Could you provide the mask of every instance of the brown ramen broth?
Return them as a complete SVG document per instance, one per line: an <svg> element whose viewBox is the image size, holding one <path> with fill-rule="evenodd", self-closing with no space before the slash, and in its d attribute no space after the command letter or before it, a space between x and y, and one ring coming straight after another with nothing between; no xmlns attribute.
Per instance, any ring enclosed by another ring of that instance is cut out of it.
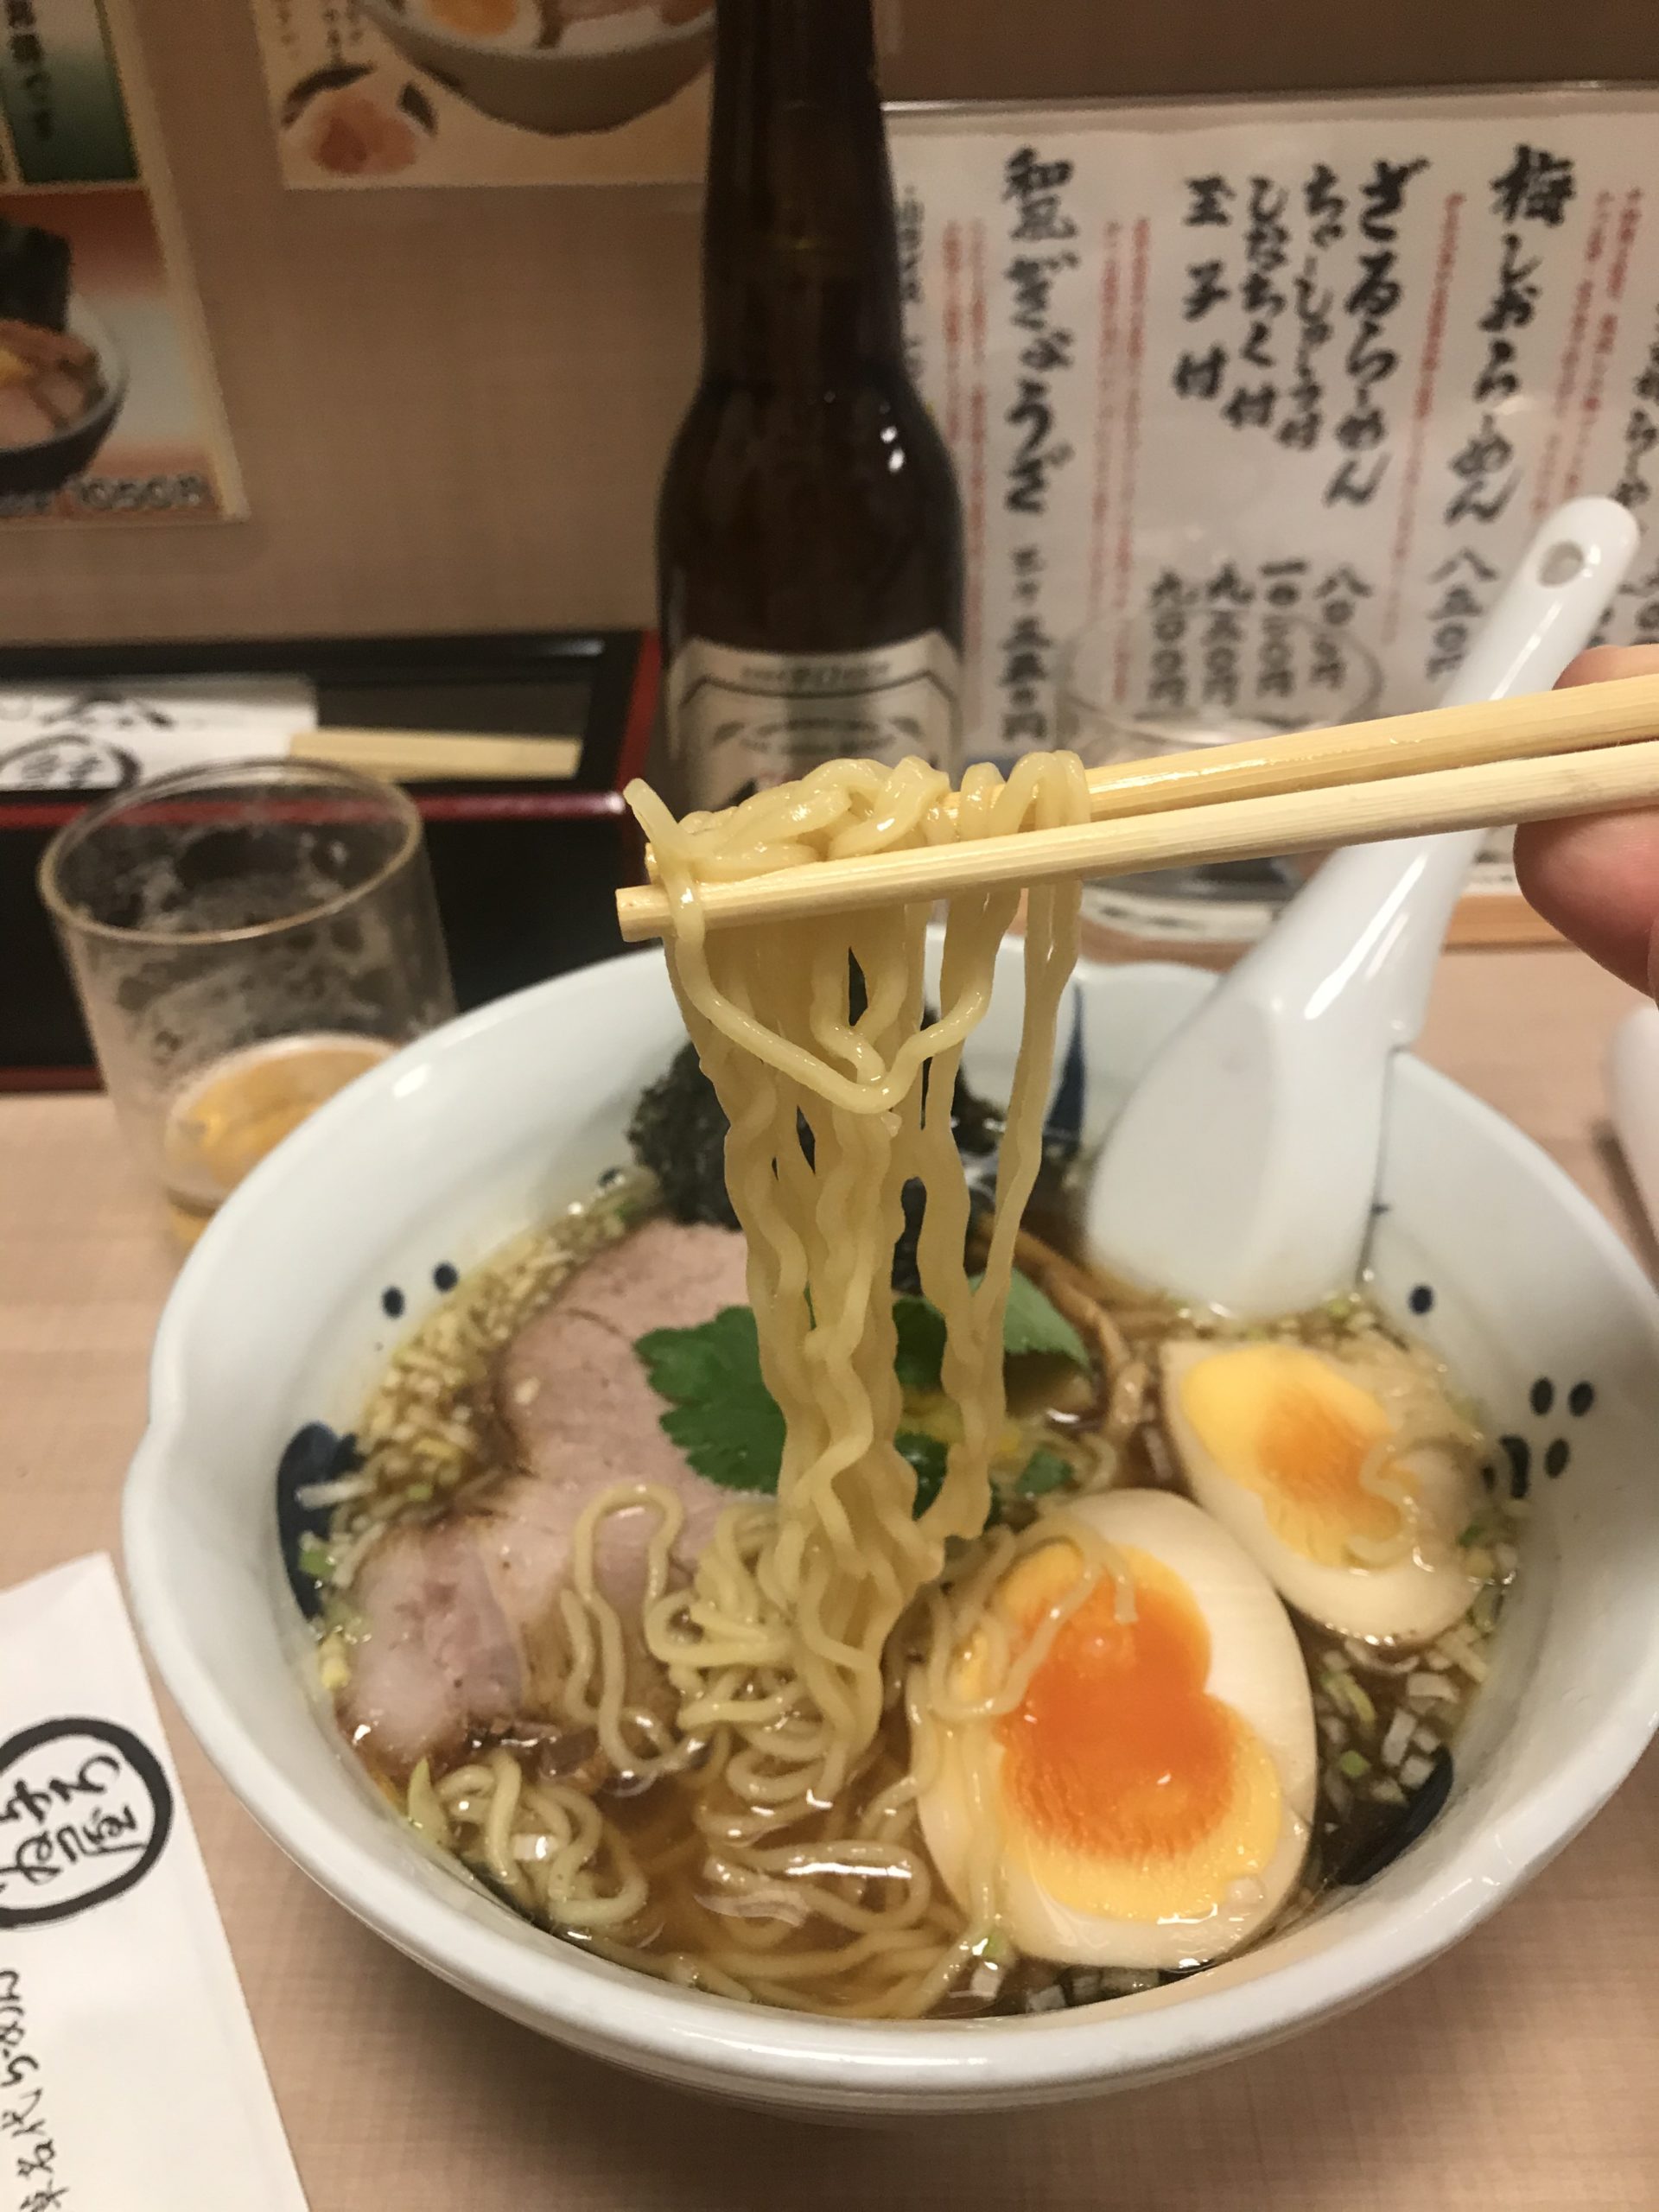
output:
<svg viewBox="0 0 1659 2212"><path fill-rule="evenodd" d="M975 1929L912 1815L915 1685L938 1622L928 1592L903 1614L887 1649L885 1708L875 1740L836 1797L728 1855L720 1839L743 1837L753 1802L732 1780L741 1758L728 1726L679 1727L684 1690L645 1646L640 1586L613 1607L626 1651L625 1734L642 1754L631 1772L584 1714L580 1648L604 1614L568 1599L582 1510L628 1469L579 1464L584 1427L573 1418L555 1446L533 1441L532 1416L567 1370L524 1375L520 1349L555 1316L585 1325L584 1287L659 1249L663 1270L729 1260L721 1227L677 1225L652 1174L632 1167L454 1286L390 1360L359 1424L358 1466L305 1496L330 1514L327 1539L302 1539L299 1563L319 1586L321 1679L364 1766L400 1815L528 1918L610 1959L714 1993L858 2017L968 2017L1048 2010L1121 1996L1192 1972L1203 1955L1154 1964L1054 1959L1022 1951L1002 1929ZM1456 1462L1476 1503L1457 1540L1470 1601L1450 1626L1427 1638L1343 1635L1290 1607L1317 1730L1318 1788L1299 1872L1255 1937L1306 1915L1328 1893L1375 1873L1432 1820L1451 1784L1451 1747L1487 1670L1490 1644L1517 1568L1520 1507L1495 1497L1484 1442L1436 1363L1361 1296L1253 1332L1115 1287L1065 1252L1064 1191L1039 1188L1015 1262L1073 1349L1007 1351L1007 1417L994 1464L991 1544L1028 1565L1078 1502L1127 1491L1191 1491L1165 1357L1251 1352L1237 1373L1273 1381L1281 1350L1320 1355L1338 1410L1361 1380L1387 1372L1418 1408L1403 1424ZM950 1402L906 1376L903 1431L942 1446L950 1441ZM640 1555L658 1508L623 1498L590 1529L595 1557L625 1521ZM1327 1504L1328 1472L1310 1460L1300 1474L1310 1514ZM657 1291L618 1276L630 1311L645 1312ZM945 1580L967 1574L977 1547L953 1543ZM711 1281L696 1325L733 1305ZM540 1594L505 1638L501 1622L528 1590ZM766 1500L733 1490L725 1500L764 1516ZM592 1322L637 1357L599 1307ZM680 1554L667 1584L684 1586L690 1560ZM1298 1431L1335 1450L1319 1422Z"/></svg>

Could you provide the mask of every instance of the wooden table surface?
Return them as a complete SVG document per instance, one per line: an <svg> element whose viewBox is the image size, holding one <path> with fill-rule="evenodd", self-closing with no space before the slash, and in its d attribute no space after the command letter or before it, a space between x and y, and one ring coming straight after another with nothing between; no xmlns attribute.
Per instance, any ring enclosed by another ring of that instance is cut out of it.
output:
<svg viewBox="0 0 1659 2212"><path fill-rule="evenodd" d="M828 2129L742 2115L658 2090L544 2043L449 1991L359 1928L283 1860L230 1797L169 1709L168 1730L313 2212L1505 2212L1659 2209L1659 1760L1651 1756L1610 1808L1516 1905L1403 1988L1276 2051L1155 2091L1028 2114L889 2129ZM101 1098L0 1101L0 1582L11 1583L92 1548L117 1547L118 1485L143 1419L144 1363L174 1266L150 1195L125 1161ZM1633 996L1573 954L1551 950L1452 954L1444 962L1424 1052L1536 1137L1642 1246L1602 1130L1602 1046Z"/></svg>

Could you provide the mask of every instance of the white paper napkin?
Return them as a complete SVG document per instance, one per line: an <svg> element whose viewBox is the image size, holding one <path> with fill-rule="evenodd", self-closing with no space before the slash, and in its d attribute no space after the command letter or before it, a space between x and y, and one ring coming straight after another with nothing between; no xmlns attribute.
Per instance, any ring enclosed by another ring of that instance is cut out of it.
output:
<svg viewBox="0 0 1659 2212"><path fill-rule="evenodd" d="M0 2212L304 2212L304 2200L111 1563L103 1554L78 1560L0 1596Z"/></svg>

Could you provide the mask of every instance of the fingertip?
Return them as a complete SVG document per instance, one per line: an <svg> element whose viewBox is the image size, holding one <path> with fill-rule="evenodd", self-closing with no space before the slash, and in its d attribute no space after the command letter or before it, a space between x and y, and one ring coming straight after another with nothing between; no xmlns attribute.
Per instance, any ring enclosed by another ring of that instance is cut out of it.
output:
<svg viewBox="0 0 1659 2212"><path fill-rule="evenodd" d="M1588 817L1524 825L1515 833L1515 867L1522 893L1541 916L1604 966L1638 988L1647 988L1650 947L1659 915L1659 812Z"/></svg>
<svg viewBox="0 0 1659 2212"><path fill-rule="evenodd" d="M1599 645L1590 647L1575 657L1559 678L1555 688L1569 688L1638 676L1659 674L1659 647Z"/></svg>
<svg viewBox="0 0 1659 2212"><path fill-rule="evenodd" d="M1515 831L1513 858L1517 883L1524 897L1543 918L1560 927L1555 911L1560 905L1557 878L1565 872L1570 895L1573 868L1570 844L1579 824L1573 821L1554 820L1521 824ZM1567 855L1564 866L1561 858L1564 849Z"/></svg>

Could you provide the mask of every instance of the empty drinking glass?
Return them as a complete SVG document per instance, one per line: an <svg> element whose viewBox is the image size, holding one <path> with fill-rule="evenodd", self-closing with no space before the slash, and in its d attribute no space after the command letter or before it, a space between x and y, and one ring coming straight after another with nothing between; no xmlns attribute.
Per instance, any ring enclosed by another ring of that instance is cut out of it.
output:
<svg viewBox="0 0 1659 2212"><path fill-rule="evenodd" d="M42 858L39 885L73 973L106 1087L130 1145L162 1185L175 1230L189 1243L241 1178L308 1113L353 1078L455 1010L418 812L403 791L340 768L283 760L208 766L161 777L93 806L60 831Z"/></svg>

